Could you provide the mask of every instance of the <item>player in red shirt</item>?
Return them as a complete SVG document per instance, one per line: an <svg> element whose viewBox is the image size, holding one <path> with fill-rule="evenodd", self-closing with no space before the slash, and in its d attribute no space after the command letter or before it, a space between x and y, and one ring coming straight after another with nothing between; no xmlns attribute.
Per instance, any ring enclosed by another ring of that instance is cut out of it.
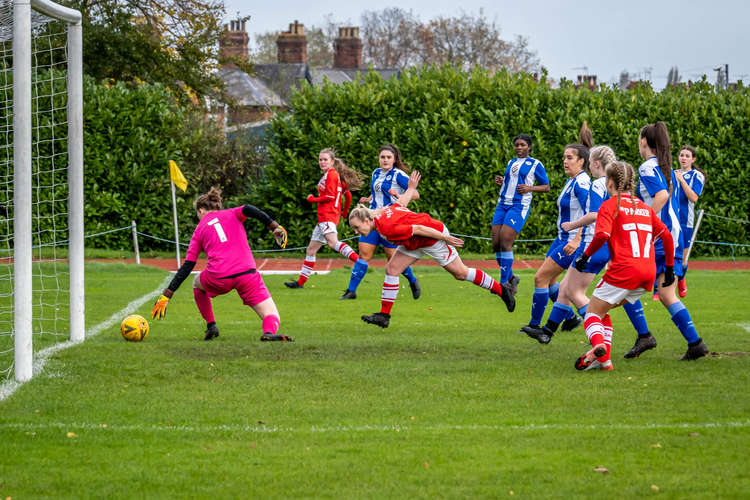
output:
<svg viewBox="0 0 750 500"><path fill-rule="evenodd" d="M635 177L633 167L624 162L616 161L606 167L606 186L611 198L603 203L598 212L593 240L575 263L576 270L583 271L589 258L607 242L611 258L607 270L592 294L585 317L585 330L592 346L590 350L576 359L575 366L578 370L597 368L611 370L610 352L612 333L612 324L608 311L627 302L633 303L646 292L651 290L656 276L656 267L654 241L660 237L665 249L666 263L663 286L670 286L674 281L674 246L671 234L652 209L632 194Z"/></svg>
<svg viewBox="0 0 750 500"><path fill-rule="evenodd" d="M397 202L389 206L373 210L361 205L353 210L349 216L349 223L358 234L367 236L372 230L376 230L391 243L399 245L396 251L387 262L381 297L381 310L371 315L362 315L362 321L385 328L389 325L391 309L397 297L399 286L399 276L406 268L425 255L429 255L458 280L469 281L500 296L507 305L514 301L510 284L501 285L490 276L479 269L469 268L463 264L455 247L463 247L464 241L451 235L443 223L424 213L415 213L405 207L416 195L416 189L420 179L419 172L413 171L409 179L408 189L398 198Z"/></svg>
<svg viewBox="0 0 750 500"><path fill-rule="evenodd" d="M299 277L296 281L284 282L288 288L302 288L308 279L315 265L317 252L326 244L353 262L357 262L359 255L347 244L338 240L337 225L342 215L345 217L351 203L351 190L357 190L362 186L363 180L362 174L350 168L330 149L323 149L319 154L319 165L323 175L318 184L318 196L309 195L306 200L317 205L317 215L318 223L313 231Z"/></svg>
<svg viewBox="0 0 750 500"><path fill-rule="evenodd" d="M262 341L292 341L291 337L277 333L280 323L279 312L256 267L243 222L249 217L257 219L273 232L277 242L282 247L286 246L287 235L286 230L261 210L251 205L222 210L221 190L212 187L210 191L197 199L194 204L199 220L190 241L185 260L173 279L156 302L152 310L153 319L164 319L168 303L181 284L191 273L200 254L204 252L207 257L206 269L200 272L193 281L193 291L196 304L207 325L204 340L212 340L220 335L215 321L211 300L215 296L226 294L234 289L242 299L244 304L250 306L262 320Z"/></svg>

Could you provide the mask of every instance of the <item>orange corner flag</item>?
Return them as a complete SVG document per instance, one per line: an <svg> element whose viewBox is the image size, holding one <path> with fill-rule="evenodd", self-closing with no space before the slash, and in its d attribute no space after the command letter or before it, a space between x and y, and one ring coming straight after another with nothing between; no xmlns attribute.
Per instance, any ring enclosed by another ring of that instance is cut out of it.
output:
<svg viewBox="0 0 750 500"><path fill-rule="evenodd" d="M170 174L170 178L173 183L185 193L188 183L178 166L173 160L169 160Z"/></svg>

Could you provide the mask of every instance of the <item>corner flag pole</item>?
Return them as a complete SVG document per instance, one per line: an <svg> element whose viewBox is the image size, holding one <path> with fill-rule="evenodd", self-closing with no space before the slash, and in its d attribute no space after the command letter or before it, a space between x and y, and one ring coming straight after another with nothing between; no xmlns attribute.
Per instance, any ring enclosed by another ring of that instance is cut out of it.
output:
<svg viewBox="0 0 750 500"><path fill-rule="evenodd" d="M188 184L187 181L174 160L169 160L170 178L171 191L173 206L173 217L175 232L176 255L177 263L177 269L179 269L181 265L181 260L180 256L178 222L176 203L176 186L180 188L185 193Z"/></svg>
<svg viewBox="0 0 750 500"><path fill-rule="evenodd" d="M176 202L176 198L175 183L170 180L172 201L173 203L173 218L175 234L176 254L177 265L177 269L179 269L181 265L180 249L178 224Z"/></svg>

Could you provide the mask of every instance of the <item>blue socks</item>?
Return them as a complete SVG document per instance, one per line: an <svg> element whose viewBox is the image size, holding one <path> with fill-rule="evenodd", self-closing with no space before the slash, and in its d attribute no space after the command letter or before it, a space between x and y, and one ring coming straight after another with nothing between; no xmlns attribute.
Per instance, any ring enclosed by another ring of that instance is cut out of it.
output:
<svg viewBox="0 0 750 500"><path fill-rule="evenodd" d="M588 304L587 304L577 309L579 315L583 318L585 318L585 316L587 309Z"/></svg>
<svg viewBox="0 0 750 500"><path fill-rule="evenodd" d="M549 286L548 290L549 292L549 299L553 304L557 301L559 289L559 283L554 283L553 285Z"/></svg>
<svg viewBox="0 0 750 500"><path fill-rule="evenodd" d="M622 306L636 331L640 337L649 333L649 329L645 318L643 306L640 299L632 304L627 302Z"/></svg>
<svg viewBox="0 0 750 500"><path fill-rule="evenodd" d="M668 307L668 310L671 315L672 320L688 343L691 344L700 340L699 336L688 311L684 304L679 301Z"/></svg>
<svg viewBox="0 0 750 500"><path fill-rule="evenodd" d="M552 332L556 331L560 324L567 319L573 316L573 312L571 306L560 303L556 301L553 306L552 310L548 318L546 325Z"/></svg>
<svg viewBox="0 0 750 500"><path fill-rule="evenodd" d="M509 281L513 274L513 270L512 270L514 259L514 255L512 251L505 252L495 252L496 259L500 268L500 283L505 283Z"/></svg>
<svg viewBox="0 0 750 500"><path fill-rule="evenodd" d="M357 288L366 274L368 270L368 262L360 258L355 262L351 272L350 283L349 281L348 290L350 291L355 292Z"/></svg>
<svg viewBox="0 0 750 500"><path fill-rule="evenodd" d="M544 314L548 298L549 298L549 288L535 288L532 301L531 319L529 325L538 327Z"/></svg>
<svg viewBox="0 0 750 500"><path fill-rule="evenodd" d="M409 282L410 283L414 283L417 279L413 272L412 268L409 265L402 273L402 274Z"/></svg>

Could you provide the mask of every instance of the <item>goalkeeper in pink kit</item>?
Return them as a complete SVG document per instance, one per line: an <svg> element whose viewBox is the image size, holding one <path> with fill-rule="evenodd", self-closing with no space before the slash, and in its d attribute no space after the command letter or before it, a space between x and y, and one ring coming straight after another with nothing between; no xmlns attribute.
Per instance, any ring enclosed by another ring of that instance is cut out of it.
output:
<svg viewBox="0 0 750 500"><path fill-rule="evenodd" d="M221 191L213 186L209 192L198 197L194 204L199 220L190 241L185 261L153 307L152 318L161 319L165 316L167 303L182 283L191 273L201 252L205 252L207 256L207 267L193 279L193 291L196 304L207 325L204 340L210 340L220 335L212 309L211 298L236 290L245 305L250 306L262 320L262 332L261 341L292 341L292 338L278 333L280 318L278 310L256 267L243 222L249 217L257 219L272 231L277 243L284 248L287 240L286 230L261 210L251 205L222 210Z"/></svg>

